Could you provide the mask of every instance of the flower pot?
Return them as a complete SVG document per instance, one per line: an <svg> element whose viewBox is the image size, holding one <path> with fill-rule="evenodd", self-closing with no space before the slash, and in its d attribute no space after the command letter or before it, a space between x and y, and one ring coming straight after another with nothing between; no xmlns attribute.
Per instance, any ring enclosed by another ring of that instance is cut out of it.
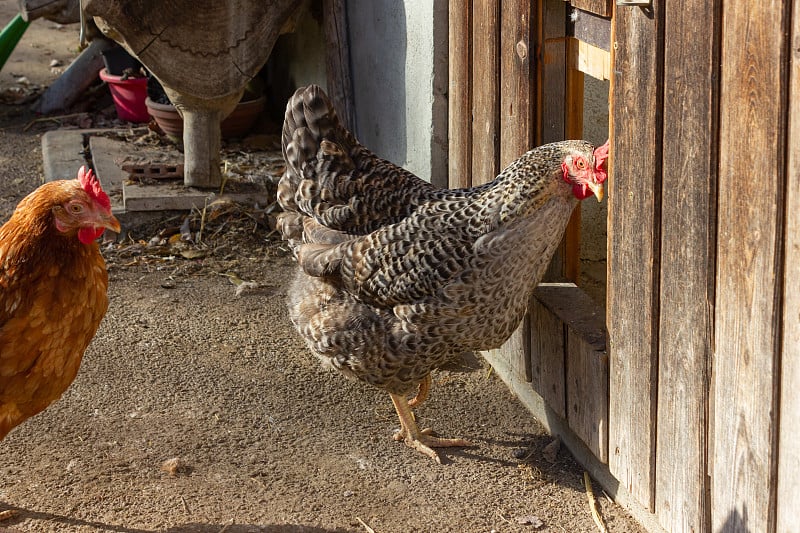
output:
<svg viewBox="0 0 800 533"><path fill-rule="evenodd" d="M101 79L107 83L111 92L118 116L122 120L140 123L145 122L149 122L149 116L147 108L145 104L147 80L146 78L130 78L124 79L120 76L111 75L104 67L99 74Z"/></svg>
<svg viewBox="0 0 800 533"><path fill-rule="evenodd" d="M223 138L239 138L245 136L253 127L265 104L265 97L261 96L255 99L239 102L230 115L221 122L221 134ZM148 97L145 102L148 111L165 134L180 138L183 133L183 119L172 104L163 104L155 102Z"/></svg>

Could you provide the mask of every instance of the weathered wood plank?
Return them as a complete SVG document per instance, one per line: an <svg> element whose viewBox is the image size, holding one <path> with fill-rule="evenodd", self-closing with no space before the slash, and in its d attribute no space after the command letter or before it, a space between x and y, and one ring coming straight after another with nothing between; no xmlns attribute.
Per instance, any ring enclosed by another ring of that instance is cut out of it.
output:
<svg viewBox="0 0 800 533"><path fill-rule="evenodd" d="M606 337L602 308L593 302L591 298L573 283L542 283L534 291L535 301L549 313L549 319L557 322L566 333L566 361L562 350L553 364L560 366L560 376L566 384L566 401L567 407L565 415L570 427L602 463L607 463L608 457L607 437L608 419L608 358L606 352Z"/></svg>
<svg viewBox="0 0 800 533"><path fill-rule="evenodd" d="M571 34L574 38L607 51L611 51L611 21L607 18L603 18L588 12L579 10L573 10L570 18L572 22L572 30Z"/></svg>
<svg viewBox="0 0 800 533"><path fill-rule="evenodd" d="M500 89L499 102L499 122L500 132L499 158L501 169L533 147L535 133L534 126L535 93L533 89L532 74L533 63L531 34L532 26L531 2L524 0L507 0L501 3L499 34ZM510 361L512 366L516 365L517 372L527 380L531 379L530 340L530 318L527 314L521 325L508 341L498 350L506 360Z"/></svg>
<svg viewBox="0 0 800 533"><path fill-rule="evenodd" d="M472 89L471 76L472 54L471 9L466 9L462 0L449 0L449 46L448 133L448 183L451 188L471 187L472 141Z"/></svg>
<svg viewBox="0 0 800 533"><path fill-rule="evenodd" d="M612 176L609 184L608 317L610 366L609 461L610 470L639 502L648 509L653 510L655 457L658 303L659 237L659 212L661 181L661 126L663 47L663 4L656 3L650 12L636 8L618 8L614 20L615 61L612 88Z"/></svg>
<svg viewBox="0 0 800 533"><path fill-rule="evenodd" d="M800 435L800 397L797 393L797 388L800 383L800 286L800 45L800 1L794 0L793 5L791 38L790 42L795 43L790 50L790 79L788 95L787 170L785 244L783 302L783 329L781 363L780 427L778 445L777 514L777 533L789 533L797 528L797 513L800 508L800 447L797 440Z"/></svg>
<svg viewBox="0 0 800 533"><path fill-rule="evenodd" d="M500 99L499 91L500 69L499 51L500 17L500 9L499 0L473 0L472 95L472 181L475 186L490 181L499 173L500 168L499 151L500 137L499 133Z"/></svg>
<svg viewBox="0 0 800 533"><path fill-rule="evenodd" d="M350 66L350 57L347 22L344 0L323 0L323 16L324 32L327 45L326 51L327 91L339 116L345 127L352 131L355 126L355 118L352 76Z"/></svg>
<svg viewBox="0 0 800 533"><path fill-rule="evenodd" d="M719 31L717 2L702 0L680 0L667 5L665 32L665 68L664 125L663 150L660 309L658 406L656 460L656 512L662 525L669 531L693 531L698 533L709 530L706 492L708 401L714 301L716 162L718 51L715 39Z"/></svg>
<svg viewBox="0 0 800 533"><path fill-rule="evenodd" d="M536 98L533 77L532 15L531 2L524 0L507 0L502 3L501 15L500 54L500 133L500 164L504 167L533 147L535 140L535 112Z"/></svg>
<svg viewBox="0 0 800 533"><path fill-rule="evenodd" d="M612 0L570 0L570 4L574 7L603 17L610 17L612 13L612 8L611 4Z"/></svg>
<svg viewBox="0 0 800 533"><path fill-rule="evenodd" d="M530 381L533 388L558 415L566 419L566 397L565 354L566 350L564 326L560 319L534 297L529 304L530 330L530 358L531 376Z"/></svg>
<svg viewBox="0 0 800 533"><path fill-rule="evenodd" d="M776 522L774 488L776 480L779 373L776 363L780 348L780 299L783 288L781 255L785 180L785 77L788 60L785 54L788 10L782 1L762 3L757 10L746 3L722 2L720 137L717 263L715 324L713 441L709 452L711 467L712 530L729 532L772 531Z"/></svg>
<svg viewBox="0 0 800 533"><path fill-rule="evenodd" d="M603 351L598 351L573 329L568 327L567 344L567 419L569 426L603 464L608 462L608 355Z"/></svg>

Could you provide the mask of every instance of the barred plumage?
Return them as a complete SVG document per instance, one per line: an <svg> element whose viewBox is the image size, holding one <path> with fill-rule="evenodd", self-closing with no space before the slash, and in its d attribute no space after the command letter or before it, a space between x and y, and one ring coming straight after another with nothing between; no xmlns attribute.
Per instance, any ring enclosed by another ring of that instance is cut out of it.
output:
<svg viewBox="0 0 800 533"><path fill-rule="evenodd" d="M468 189L441 190L389 162L376 157L341 126L328 98L318 86L298 90L287 105L282 144L287 169L279 184L278 198L285 211L278 222L284 237L291 242L300 266L289 295L290 316L315 355L339 370L390 392L401 419L401 437L410 445L438 460L430 446L461 445L466 441L438 439L419 432L398 399L414 390L434 369L466 351L490 349L501 345L520 324L529 298L560 241L580 191L590 189L602 198L603 153L585 141L566 141L535 148L508 166L492 183Z"/></svg>

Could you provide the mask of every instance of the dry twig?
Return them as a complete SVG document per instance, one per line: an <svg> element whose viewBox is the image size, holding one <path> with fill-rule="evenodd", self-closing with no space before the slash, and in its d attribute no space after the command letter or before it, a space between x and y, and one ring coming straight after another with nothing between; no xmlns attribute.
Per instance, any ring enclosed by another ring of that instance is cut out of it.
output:
<svg viewBox="0 0 800 533"><path fill-rule="evenodd" d="M591 514L598 528L601 533L607 533L607 529L598 511L592 487L591 480L588 472L584 471L584 481Z"/></svg>
<svg viewBox="0 0 800 533"><path fill-rule="evenodd" d="M0 521L8 520L9 519L17 515L18 511L11 509L0 512Z"/></svg>
<svg viewBox="0 0 800 533"><path fill-rule="evenodd" d="M356 517L356 518L360 524L364 527L367 532L368 533L375 533L375 530L373 529L363 521L360 517Z"/></svg>

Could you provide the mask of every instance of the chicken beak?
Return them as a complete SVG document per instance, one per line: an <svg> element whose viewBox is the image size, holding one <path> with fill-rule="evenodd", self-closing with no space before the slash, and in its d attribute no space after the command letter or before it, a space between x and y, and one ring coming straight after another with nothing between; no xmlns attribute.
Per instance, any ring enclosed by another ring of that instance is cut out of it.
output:
<svg viewBox="0 0 800 533"><path fill-rule="evenodd" d="M100 223L97 227L103 227L112 231L118 234L121 232L121 226L119 222L113 214L109 213L100 218Z"/></svg>
<svg viewBox="0 0 800 533"><path fill-rule="evenodd" d="M591 182L587 184L590 189L593 193L600 203L604 198L604 183L595 183Z"/></svg>

